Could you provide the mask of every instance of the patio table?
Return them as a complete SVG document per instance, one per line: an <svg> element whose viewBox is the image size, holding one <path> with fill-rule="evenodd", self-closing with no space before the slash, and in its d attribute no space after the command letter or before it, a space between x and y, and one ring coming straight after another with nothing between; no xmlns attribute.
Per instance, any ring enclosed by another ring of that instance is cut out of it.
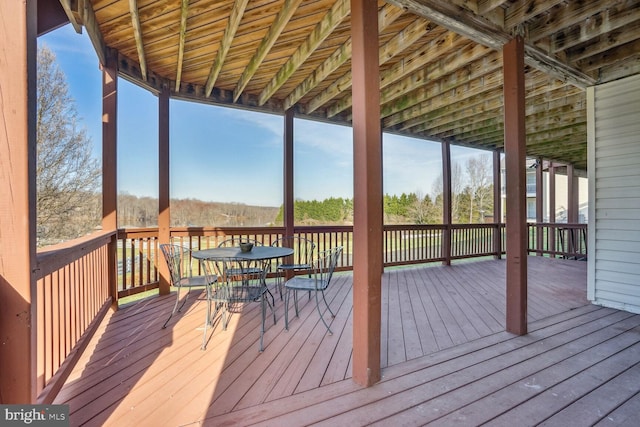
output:
<svg viewBox="0 0 640 427"><path fill-rule="evenodd" d="M290 256L294 253L293 249L285 247L259 246L254 246L250 252L242 252L239 247L227 247L206 249L192 252L192 257L201 260L208 259L210 260L234 258L243 259L250 261L256 261L272 259Z"/></svg>

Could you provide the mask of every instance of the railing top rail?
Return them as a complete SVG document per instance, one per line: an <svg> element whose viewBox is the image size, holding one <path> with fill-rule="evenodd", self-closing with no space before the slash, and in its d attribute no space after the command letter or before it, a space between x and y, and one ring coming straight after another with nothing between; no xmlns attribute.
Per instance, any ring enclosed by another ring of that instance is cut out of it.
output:
<svg viewBox="0 0 640 427"><path fill-rule="evenodd" d="M115 230L110 231L101 231L76 239L56 245L46 247L38 251L36 258L37 267L36 268L36 278L37 280L81 258L84 254L92 251L109 243L116 234Z"/></svg>

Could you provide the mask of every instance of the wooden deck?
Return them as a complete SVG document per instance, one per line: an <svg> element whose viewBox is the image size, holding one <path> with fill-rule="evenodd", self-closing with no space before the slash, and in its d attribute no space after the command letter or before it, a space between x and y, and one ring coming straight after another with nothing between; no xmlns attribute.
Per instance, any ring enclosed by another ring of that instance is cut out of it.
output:
<svg viewBox="0 0 640 427"><path fill-rule="evenodd" d="M173 296L149 299L108 315L55 402L70 404L71 425L156 426L260 424L286 426L318 423L336 426L373 424L386 425L458 424L527 425L546 423L552 426L635 423L640 413L640 316L587 304L586 295L586 263L529 257L529 335L520 337L504 332L504 261L478 261L453 265L389 270L383 280L382 382L364 390L350 380L352 345L351 336L351 274L337 274L328 297L337 315L331 325L334 335L327 335L312 303L303 305L300 318L290 317L290 331L284 331L283 304L276 300L277 324L268 321L263 354L258 352L259 304L251 304L233 316L226 332L217 326L205 351L200 351L204 303L191 298L187 310L162 331L160 327L174 304Z"/></svg>

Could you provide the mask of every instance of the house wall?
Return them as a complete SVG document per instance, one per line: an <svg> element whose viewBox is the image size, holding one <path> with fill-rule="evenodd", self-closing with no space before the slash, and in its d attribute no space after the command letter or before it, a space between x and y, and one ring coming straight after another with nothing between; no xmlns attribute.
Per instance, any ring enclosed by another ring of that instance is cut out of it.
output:
<svg viewBox="0 0 640 427"><path fill-rule="evenodd" d="M587 92L588 114L589 224L588 298L596 304L640 313L640 75L629 78L589 88Z"/></svg>

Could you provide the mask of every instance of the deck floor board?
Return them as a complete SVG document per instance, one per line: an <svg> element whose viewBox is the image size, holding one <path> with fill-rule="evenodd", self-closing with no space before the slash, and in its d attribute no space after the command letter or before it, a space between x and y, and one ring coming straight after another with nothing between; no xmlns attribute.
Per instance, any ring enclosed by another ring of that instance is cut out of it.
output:
<svg viewBox="0 0 640 427"><path fill-rule="evenodd" d="M430 422L442 425L465 424L512 425L544 422L556 426L575 419L606 425L629 423L640 415L640 316L587 304L586 295L586 263L529 256L529 335L520 337L504 332L505 268L504 260L464 262L455 265L389 269L382 278L381 382L365 390L351 380L353 311L352 274L339 273L326 296L336 316L325 315L334 334L329 336L315 308L315 301L300 294L300 318L290 306L290 329L284 330L284 303L276 298L276 325L268 313L262 353L258 352L260 305L251 302L232 314L226 332L217 324L209 333L207 350L200 350L205 302L192 296L182 312L174 316L165 330L160 327L173 307L174 295L153 298L108 314L54 403L69 403L71 425L216 425L307 425L313 423L337 425L391 424L422 425Z"/></svg>

